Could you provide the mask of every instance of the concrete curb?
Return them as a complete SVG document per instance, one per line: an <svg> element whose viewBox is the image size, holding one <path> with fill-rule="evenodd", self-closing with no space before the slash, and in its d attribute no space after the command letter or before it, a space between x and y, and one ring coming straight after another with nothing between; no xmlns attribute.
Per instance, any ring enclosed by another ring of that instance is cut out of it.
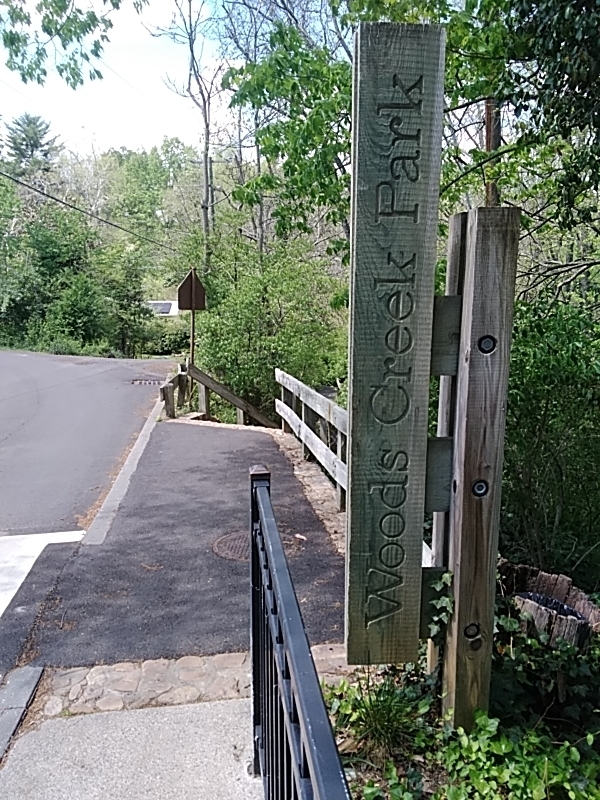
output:
<svg viewBox="0 0 600 800"><path fill-rule="evenodd" d="M162 400L158 400L149 415L135 443L115 481L87 532L82 539L82 545L100 545L104 542L119 507L128 489L131 478L137 467L140 458L148 442L162 410L164 404Z"/></svg>
<svg viewBox="0 0 600 800"><path fill-rule="evenodd" d="M42 675L43 669L27 666L16 669L9 673L5 684L0 689L0 760L3 757L34 695Z"/></svg>

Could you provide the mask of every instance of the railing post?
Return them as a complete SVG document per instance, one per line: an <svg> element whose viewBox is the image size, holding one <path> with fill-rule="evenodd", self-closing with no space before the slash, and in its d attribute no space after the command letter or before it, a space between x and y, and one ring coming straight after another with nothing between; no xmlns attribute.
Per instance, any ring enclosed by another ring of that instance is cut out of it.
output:
<svg viewBox="0 0 600 800"><path fill-rule="evenodd" d="M206 419L210 419L210 390L203 383L198 383L198 410L199 414L204 414Z"/></svg>
<svg viewBox="0 0 600 800"><path fill-rule="evenodd" d="M240 425L246 425L246 415L243 409L236 407L236 414L237 424Z"/></svg>
<svg viewBox="0 0 600 800"><path fill-rule="evenodd" d="M180 370L178 374L178 388L177 403L177 407L180 408L184 406L187 392L187 372L180 367Z"/></svg>
<svg viewBox="0 0 600 800"><path fill-rule="evenodd" d="M346 490L340 483L336 482L336 496L337 510L341 512L346 510ZM345 448L344 435L340 430L337 430L337 457L340 461L344 462L344 452Z"/></svg>
<svg viewBox="0 0 600 800"><path fill-rule="evenodd" d="M258 535L260 530L260 520L256 497L256 489L265 486L270 493L270 473L264 465L256 465L250 468L250 573L251 593L250 616L250 641L252 672L252 704L253 726L252 730L253 746L253 773L256 777L261 774L260 761L260 743L257 737L257 732L260 728L261 722L261 705L264 688L262 661L264 657L261 646L263 637L264 616L262 612L262 605Z"/></svg>
<svg viewBox="0 0 600 800"><path fill-rule="evenodd" d="M168 382L161 386L160 391L161 398L164 402L166 416L170 418L175 418L176 414L175 410L174 389L174 385Z"/></svg>
<svg viewBox="0 0 600 800"><path fill-rule="evenodd" d="M281 389L281 398L283 403L291 408L293 408L294 395L290 390L282 386ZM282 418L282 430L287 433L293 433L292 428Z"/></svg>
<svg viewBox="0 0 600 800"><path fill-rule="evenodd" d="M301 406L302 410L301 417L302 420L312 432L316 434L316 425L317 415L306 402L301 402ZM314 456L309 447L303 442L302 445L302 454L305 460L315 460Z"/></svg>

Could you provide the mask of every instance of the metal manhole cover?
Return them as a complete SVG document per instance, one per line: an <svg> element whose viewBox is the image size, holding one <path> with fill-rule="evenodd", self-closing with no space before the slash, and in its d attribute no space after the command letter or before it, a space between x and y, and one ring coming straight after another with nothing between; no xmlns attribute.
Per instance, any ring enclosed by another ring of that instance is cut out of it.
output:
<svg viewBox="0 0 600 800"><path fill-rule="evenodd" d="M161 385L165 382L160 379L134 379L130 382L134 385Z"/></svg>
<svg viewBox="0 0 600 800"><path fill-rule="evenodd" d="M249 532L234 532L223 536L216 540L213 545L213 550L215 554L225 559L241 561L249 561L250 553L250 539Z"/></svg>
<svg viewBox="0 0 600 800"><path fill-rule="evenodd" d="M234 532L223 536L216 540L213 545L213 552L220 557L227 559L248 562L250 558L250 540L249 533L245 532ZM292 555L299 550L303 548L303 542L306 537L281 534L282 543L285 551L288 555Z"/></svg>

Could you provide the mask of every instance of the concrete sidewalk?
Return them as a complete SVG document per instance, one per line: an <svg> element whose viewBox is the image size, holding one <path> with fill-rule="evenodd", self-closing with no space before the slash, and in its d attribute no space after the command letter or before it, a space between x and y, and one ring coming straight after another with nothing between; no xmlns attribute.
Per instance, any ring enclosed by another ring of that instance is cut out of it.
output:
<svg viewBox="0 0 600 800"><path fill-rule="evenodd" d="M0 800L205 800L263 800L262 781L249 777L248 768L252 754L249 700L229 700L171 707L151 708L48 720L16 741L0 774Z"/></svg>
<svg viewBox="0 0 600 800"><path fill-rule="evenodd" d="M252 753L248 648L249 564L243 553L229 552L220 543L231 533L248 544L249 466L261 462L273 471L272 499L293 579L320 676L334 681L347 672L341 642L343 627L343 559L306 497L290 463L269 433L259 429L163 422L155 428L106 539L99 545L78 545L40 608L18 662L44 668L43 676L21 728L0 765L0 800L212 800L252 800L264 797L261 782L248 776L248 767ZM8 608L7 624L21 613L31 588L25 583Z"/></svg>

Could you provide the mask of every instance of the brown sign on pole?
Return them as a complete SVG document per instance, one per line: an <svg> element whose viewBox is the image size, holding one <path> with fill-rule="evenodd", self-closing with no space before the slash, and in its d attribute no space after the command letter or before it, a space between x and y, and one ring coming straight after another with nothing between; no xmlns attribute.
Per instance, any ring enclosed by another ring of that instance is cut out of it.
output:
<svg viewBox="0 0 600 800"><path fill-rule="evenodd" d="M178 302L179 310L205 310L205 290L194 270L191 269L178 288Z"/></svg>

